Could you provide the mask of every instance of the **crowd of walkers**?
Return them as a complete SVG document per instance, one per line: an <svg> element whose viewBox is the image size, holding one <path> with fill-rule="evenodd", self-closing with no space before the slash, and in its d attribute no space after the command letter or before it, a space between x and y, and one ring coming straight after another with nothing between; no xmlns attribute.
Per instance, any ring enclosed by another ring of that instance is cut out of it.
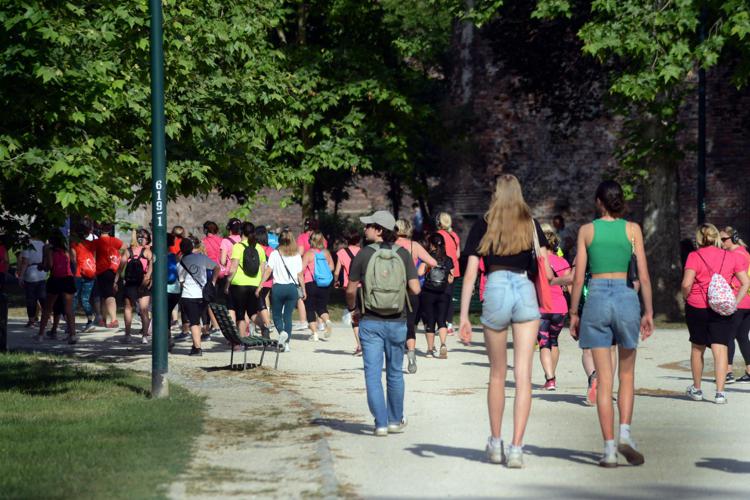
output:
<svg viewBox="0 0 750 500"><path fill-rule="evenodd" d="M487 212L471 226L463 246L448 212L439 213L432 226L419 212L413 219L397 219L385 210L360 219L365 228L351 227L329 243L315 219L307 219L299 236L287 227L273 229L231 218L222 232L214 221L205 222L201 239L176 226L168 235L168 307L170 319L170 349L180 340L191 340L190 356L202 356L202 345L220 328L206 300L206 288L216 292L213 301L225 304L241 335L276 336L283 351L290 352L293 330L306 331L310 342L330 337L333 327L329 306L333 289L344 290L347 310L343 321L352 328L354 355L363 357L367 399L378 437L405 430L403 357L409 374L417 373L417 334L421 322L424 333L423 353L426 358L448 359L448 336L453 335L454 285L461 279L458 337L468 345L471 341L470 301L478 285L482 310L480 320L490 367L487 399L490 433L485 449L489 460L513 468L523 467L523 441L530 413L534 354L537 349L547 391L558 389L559 336L566 325L581 349L584 372L588 382L587 403L597 408L604 445L600 466L615 467L620 453L632 465L645 463L631 433L637 346L653 333L652 293L641 227L622 218L626 210L622 187L612 180L601 183L593 197L598 217L573 233L558 215L547 225L533 219L518 180L512 174L499 176ZM134 341L134 317L140 320L139 342L148 344L152 329L150 311L154 257L150 232L142 227L132 232L129 244L114 236L113 225L84 221L74 226L68 240L60 232L45 242L33 236L20 256L17 274L26 296L28 322L38 342L56 335L59 321L64 318L68 343L77 343L75 312L79 304L87 318L82 333L101 328L119 329L116 296L122 294L124 343ZM736 382L750 382L750 254L736 230L703 224L696 230L695 250L688 256L682 282L693 382L685 393L693 400L703 400L702 379L705 349L711 349L715 365L716 404L728 402L724 386L735 381L732 369L736 339L747 370ZM502 437L509 330L512 334L515 389L512 439L507 449ZM7 250L0 244L0 280L8 270ZM618 437L616 441L613 393L617 374ZM388 390L383 390L382 371L384 363ZM295 309L301 323L292 325Z"/></svg>

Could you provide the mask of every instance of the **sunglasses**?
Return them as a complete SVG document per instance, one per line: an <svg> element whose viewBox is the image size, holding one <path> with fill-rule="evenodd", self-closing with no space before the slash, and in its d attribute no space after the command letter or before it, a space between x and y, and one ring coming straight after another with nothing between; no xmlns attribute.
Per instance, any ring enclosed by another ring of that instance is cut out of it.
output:
<svg viewBox="0 0 750 500"><path fill-rule="evenodd" d="M733 238L731 237L722 237L721 240L723 242L728 241L726 240L730 240Z"/></svg>

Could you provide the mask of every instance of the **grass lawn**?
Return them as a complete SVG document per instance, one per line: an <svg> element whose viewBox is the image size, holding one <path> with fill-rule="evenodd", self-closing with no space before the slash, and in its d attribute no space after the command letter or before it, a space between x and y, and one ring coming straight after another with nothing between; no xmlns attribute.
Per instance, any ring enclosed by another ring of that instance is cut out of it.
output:
<svg viewBox="0 0 750 500"><path fill-rule="evenodd" d="M0 360L0 498L164 498L169 484L188 466L193 440L201 430L205 407L203 400L178 387L170 387L171 397L163 400L149 399L150 379L131 371L109 368L98 371L83 369L62 358L21 354L1 354Z"/></svg>

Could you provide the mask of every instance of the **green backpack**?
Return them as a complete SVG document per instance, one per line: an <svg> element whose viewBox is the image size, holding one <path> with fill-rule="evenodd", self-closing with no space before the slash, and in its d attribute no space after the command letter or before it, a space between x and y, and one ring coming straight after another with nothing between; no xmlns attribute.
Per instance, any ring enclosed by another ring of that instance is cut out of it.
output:
<svg viewBox="0 0 750 500"><path fill-rule="evenodd" d="M406 269L403 261L397 253L398 247L383 247L379 244L373 244L369 246L375 250L367 265L363 286L361 290L363 310L369 310L379 315L386 316L400 314L407 303L407 286Z"/></svg>

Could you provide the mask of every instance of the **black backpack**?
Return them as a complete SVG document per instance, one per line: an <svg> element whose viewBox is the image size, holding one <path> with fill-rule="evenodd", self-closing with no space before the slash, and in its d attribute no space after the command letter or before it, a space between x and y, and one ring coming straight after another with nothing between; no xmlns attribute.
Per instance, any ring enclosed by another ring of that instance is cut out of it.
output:
<svg viewBox="0 0 750 500"><path fill-rule="evenodd" d="M143 257L144 249L142 248L137 258L133 253L131 248L128 250L130 255L125 268L124 276L125 286L140 286L143 282L145 274L141 260Z"/></svg>
<svg viewBox="0 0 750 500"><path fill-rule="evenodd" d="M424 288L432 291L436 291L440 292L445 291L448 285L449 272L446 267L445 267L439 263L437 266L430 268L425 277Z"/></svg>
<svg viewBox="0 0 750 500"><path fill-rule="evenodd" d="M244 248L241 268L245 276L254 277L258 275L260 268L260 258L257 249L248 245L243 244Z"/></svg>

